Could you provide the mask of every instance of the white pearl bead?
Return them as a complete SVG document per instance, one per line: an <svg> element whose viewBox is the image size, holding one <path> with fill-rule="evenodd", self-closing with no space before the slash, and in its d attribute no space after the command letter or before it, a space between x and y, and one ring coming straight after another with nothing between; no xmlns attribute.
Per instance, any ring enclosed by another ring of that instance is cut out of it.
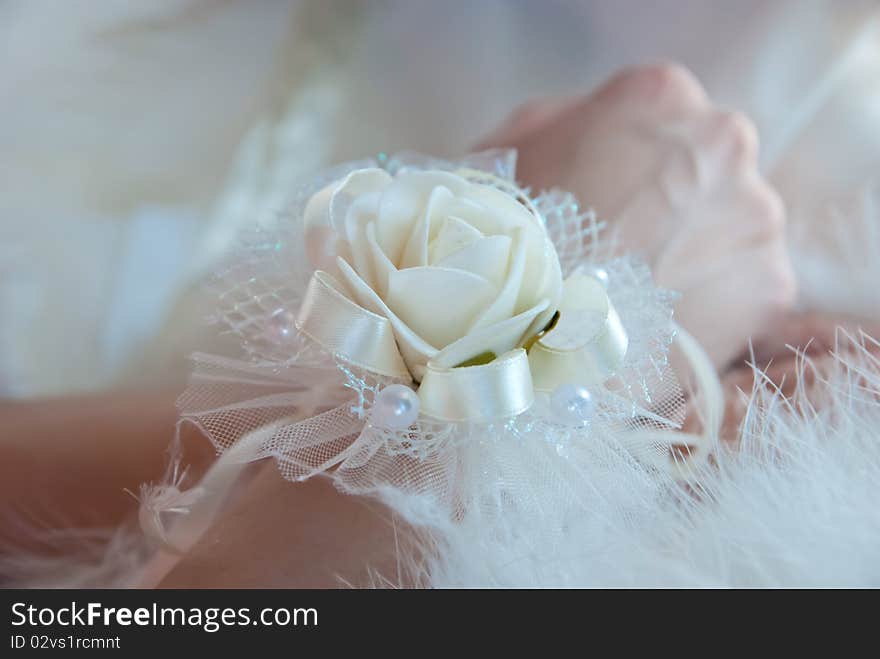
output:
<svg viewBox="0 0 880 659"><path fill-rule="evenodd" d="M372 421L378 425L397 429L410 427L418 418L420 401L415 391L402 384L392 384L380 390L376 396L372 413Z"/></svg>
<svg viewBox="0 0 880 659"><path fill-rule="evenodd" d="M552 392L550 401L552 410L566 423L577 425L585 425L590 422L594 414L595 402L589 390L584 386L572 384L562 384Z"/></svg>
<svg viewBox="0 0 880 659"><path fill-rule="evenodd" d="M267 322L265 330L265 335L268 340L274 344L281 345L289 341L294 335L296 331L295 321L295 317L293 313L283 308L279 308L272 313Z"/></svg>

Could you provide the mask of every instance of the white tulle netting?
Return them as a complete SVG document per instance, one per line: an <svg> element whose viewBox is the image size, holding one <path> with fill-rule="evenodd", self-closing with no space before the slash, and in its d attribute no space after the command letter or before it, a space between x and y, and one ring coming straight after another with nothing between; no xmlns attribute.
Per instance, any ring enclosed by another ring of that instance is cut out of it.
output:
<svg viewBox="0 0 880 659"><path fill-rule="evenodd" d="M227 356L195 354L191 384L178 402L184 421L197 425L221 453L241 440L253 444L252 459L275 458L283 477L294 481L328 473L344 492L379 496L415 525L443 524L477 515L486 520L515 511L523 515L559 516L560 530L567 515L578 515L591 491L586 474L597 474L596 465L630 462L652 478L661 462L670 460L669 446L640 440L638 431L679 428L684 416L683 396L667 360L674 335L671 293L654 287L648 267L633 257L619 255L614 245L604 239L603 224L566 192L553 190L528 199L544 220L566 276L577 268L600 268L607 273L608 293L628 334L629 344L623 365L608 383L591 391L596 404L592 420L576 427L556 421L546 396L539 395L528 413L489 423L442 423L423 418L404 431L383 427L370 418L375 395L394 380L368 373L325 351L296 331L293 321L312 273L304 252L301 225L304 206L314 192L358 167L382 167L393 173L402 167L480 170L514 183L515 153L495 150L452 163L407 153L350 163L326 172L293 191L287 211L250 231L213 281L219 302L213 319L223 332L236 336L242 352Z"/></svg>

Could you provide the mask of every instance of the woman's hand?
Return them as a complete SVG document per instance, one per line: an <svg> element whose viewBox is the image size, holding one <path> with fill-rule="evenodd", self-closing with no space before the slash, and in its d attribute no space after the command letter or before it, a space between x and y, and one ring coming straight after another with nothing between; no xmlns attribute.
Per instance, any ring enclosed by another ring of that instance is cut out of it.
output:
<svg viewBox="0 0 880 659"><path fill-rule="evenodd" d="M721 370L746 348L749 338L773 331L779 317L791 307L796 288L784 240L785 210L779 197L757 170L758 138L753 124L741 114L726 112L713 105L693 75L674 65L656 65L623 72L587 96L535 101L520 108L481 147L515 147L519 152L519 175L523 182L537 190L557 186L571 191L609 221L624 248L640 252L651 264L659 285L682 292L675 318L698 339Z"/></svg>

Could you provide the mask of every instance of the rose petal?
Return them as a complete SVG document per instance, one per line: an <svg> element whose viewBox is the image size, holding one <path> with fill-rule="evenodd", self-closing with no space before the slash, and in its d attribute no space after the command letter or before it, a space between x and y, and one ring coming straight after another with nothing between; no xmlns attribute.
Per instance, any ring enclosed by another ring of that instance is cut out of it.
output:
<svg viewBox="0 0 880 659"><path fill-rule="evenodd" d="M555 249L547 237L546 228L541 220L507 193L486 185L472 184L466 193L466 199L456 199L456 204L467 203L480 209L480 213L468 213L464 220L488 235L511 234L519 228L524 234L522 240L526 250L523 276L520 281L515 303L510 307L506 297L480 319L479 324L490 323L503 318L506 309L510 309L510 314L517 314L529 308L538 300L548 298L554 307L561 295L561 271ZM545 323L555 310L551 309L546 312Z"/></svg>
<svg viewBox="0 0 880 659"><path fill-rule="evenodd" d="M386 171L376 168L354 170L346 177L332 195L329 204L330 223L340 236L347 236L346 221L349 209L354 202L361 196L371 192L378 192L385 189L392 183L393 179ZM375 212L378 213L378 197Z"/></svg>
<svg viewBox="0 0 880 659"><path fill-rule="evenodd" d="M549 239L533 234L527 240L527 248L523 281L518 293L517 302L514 309L515 313L533 304L534 300L548 298L555 309L561 297L562 289L562 279L561 270L555 249Z"/></svg>
<svg viewBox="0 0 880 659"><path fill-rule="evenodd" d="M387 295L389 276L398 270L382 250L377 241L376 234L376 222L371 222L367 225L366 234L367 240L373 260L373 269L376 281L374 288L381 297Z"/></svg>
<svg viewBox="0 0 880 659"><path fill-rule="evenodd" d="M315 268L335 272L337 255L350 259L345 238L339 236L330 223L330 214L329 210L330 200L340 183L335 182L328 185L313 195L307 204L304 213L304 239L306 254L310 263Z"/></svg>
<svg viewBox="0 0 880 659"><path fill-rule="evenodd" d="M504 222L499 221L494 212L482 204L464 196L457 197L448 204L446 211L447 216L453 216L465 222L484 235L507 235L509 231ZM469 191L463 194L468 195Z"/></svg>
<svg viewBox="0 0 880 659"><path fill-rule="evenodd" d="M518 313L532 305L535 300L546 298L550 300L551 307L555 307L561 297L562 283L561 270L555 249L547 237L546 228L541 220L511 196L490 186L476 184L468 193L468 197L481 203L500 222L505 224L507 233L515 226L521 227L524 233L523 240L526 246L526 256L523 276L513 313ZM553 308L547 312L552 316Z"/></svg>
<svg viewBox="0 0 880 659"><path fill-rule="evenodd" d="M527 247L526 242L523 238L524 232L523 228L517 228L514 232L512 249L513 253L503 286L492 303L475 320L473 324L469 329L470 331L499 322L514 315L519 292L523 284L523 276L525 269Z"/></svg>
<svg viewBox="0 0 880 659"><path fill-rule="evenodd" d="M499 291L503 287L508 268L512 243L512 239L508 236L496 235L481 238L453 252L439 261L433 264L439 267L453 268L471 272L491 282Z"/></svg>
<svg viewBox="0 0 880 659"><path fill-rule="evenodd" d="M426 363L437 353L437 349L429 344L402 321L368 285L364 282L344 259L338 258L337 266L345 282L352 293L356 302L366 309L387 318L391 324L404 361L415 380L419 381L424 373Z"/></svg>
<svg viewBox="0 0 880 659"><path fill-rule="evenodd" d="M428 260L431 265L436 265L448 255L482 238L483 234L472 225L459 217L447 216L444 220L439 231L429 244Z"/></svg>
<svg viewBox="0 0 880 659"><path fill-rule="evenodd" d="M399 266L401 270L428 265L428 245L430 238L432 222L438 225L447 217L448 206L454 199L453 193L447 188L440 186L432 191L421 217L414 226L411 232L405 248Z"/></svg>
<svg viewBox="0 0 880 659"><path fill-rule="evenodd" d="M434 171L410 171L399 173L392 184L384 190L380 204L379 215L377 226L377 241L393 264L400 264L403 256L403 250L416 223L422 217L428 198L435 188L442 186L456 195L461 194L469 184L462 178L448 172Z"/></svg>
<svg viewBox="0 0 880 659"><path fill-rule="evenodd" d="M479 204L490 211L494 219L501 225L496 232L501 233L507 233L517 226L528 225L536 227L544 233L545 229L541 220L509 194L489 185L473 183L467 194L467 198Z"/></svg>
<svg viewBox="0 0 880 659"><path fill-rule="evenodd" d="M368 192L359 196L349 205L345 220L345 232L351 257L351 264L358 273L371 288L377 288L377 280L373 265L374 261L368 241L366 228L368 224L375 221L379 203L380 192Z"/></svg>
<svg viewBox="0 0 880 659"><path fill-rule="evenodd" d="M490 302L497 293L496 287L481 277L465 271L434 267L418 267L399 270L389 277L388 293L385 298L388 306L414 331L434 347L442 348L463 336L468 330L474 319Z"/></svg>
<svg viewBox="0 0 880 659"><path fill-rule="evenodd" d="M335 181L314 194L307 204L304 213L304 239L307 257L314 268L335 272L335 257L340 256L348 260L352 259L347 231L344 222L349 205L362 194L372 191L377 191L387 186L393 179L383 170L373 168L353 171L340 181Z"/></svg>
<svg viewBox="0 0 880 659"><path fill-rule="evenodd" d="M563 283L561 267L556 250L549 238L545 238L543 242L543 273L541 279L541 284L533 294L535 299L547 298L550 302L550 308L545 314L541 326L545 325L558 307L562 297L563 289ZM520 298L519 303L527 303L527 298Z"/></svg>
<svg viewBox="0 0 880 659"><path fill-rule="evenodd" d="M437 366L449 368L454 367L485 352L492 352L496 355L500 355L520 345L527 338L536 318L549 309L548 300L543 300L530 309L518 315L500 322L479 329L454 342L436 354L432 360Z"/></svg>

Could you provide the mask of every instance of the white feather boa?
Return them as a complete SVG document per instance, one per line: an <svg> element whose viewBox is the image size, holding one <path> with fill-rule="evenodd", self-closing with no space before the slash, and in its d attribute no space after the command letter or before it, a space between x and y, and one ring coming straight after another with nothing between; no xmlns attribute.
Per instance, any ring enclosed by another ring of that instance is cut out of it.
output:
<svg viewBox="0 0 880 659"><path fill-rule="evenodd" d="M875 504L880 488L880 363L858 342L850 342L848 350L836 360L826 380L812 388L809 400L806 389L800 389L792 401L761 388L752 393L738 448L727 447L717 455L717 465L706 467L693 491L673 489L646 477L636 465L620 461L612 475L596 473L591 514L571 526L565 547L545 545L540 528L518 524L516 517L495 523L491 537L481 531L479 518L470 520L471 527L452 526L443 529L444 546L426 568L436 586L744 586L751 587L880 585L880 511Z"/></svg>

